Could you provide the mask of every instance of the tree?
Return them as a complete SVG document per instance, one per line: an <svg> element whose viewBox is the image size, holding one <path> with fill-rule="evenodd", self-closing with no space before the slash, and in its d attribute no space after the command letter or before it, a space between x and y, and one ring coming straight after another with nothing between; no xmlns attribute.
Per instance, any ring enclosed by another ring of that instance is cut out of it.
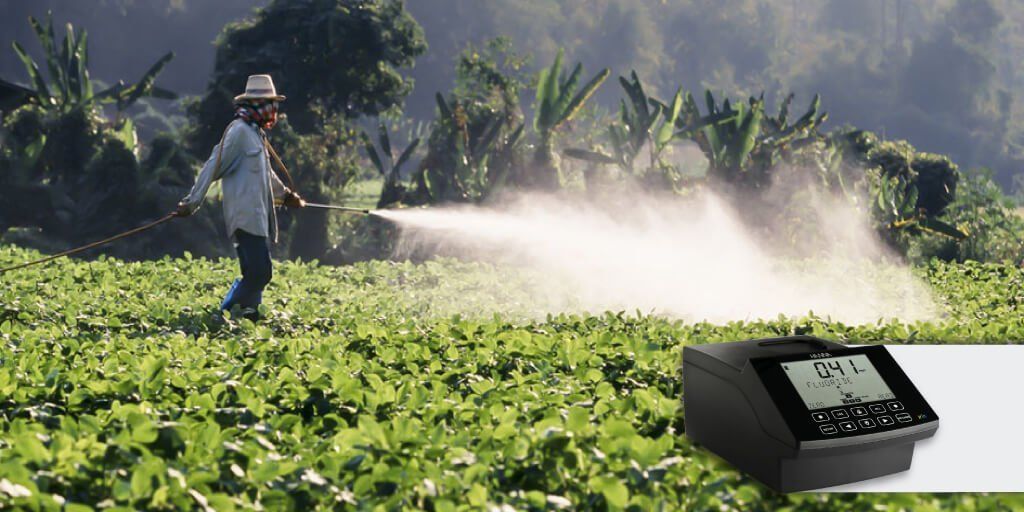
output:
<svg viewBox="0 0 1024 512"><path fill-rule="evenodd" d="M198 154L207 154L217 141L231 112L233 96L244 88L247 76L260 73L271 73L279 91L288 96L284 109L293 128L302 135L315 132L319 124L317 109L327 118L339 115L350 119L365 115L374 115L400 105L412 87L412 82L399 72L399 68L408 67L427 49L422 30L399 0L274 0L251 18L227 25L218 41L215 70L204 97L189 109L196 126L189 137L190 147Z"/></svg>

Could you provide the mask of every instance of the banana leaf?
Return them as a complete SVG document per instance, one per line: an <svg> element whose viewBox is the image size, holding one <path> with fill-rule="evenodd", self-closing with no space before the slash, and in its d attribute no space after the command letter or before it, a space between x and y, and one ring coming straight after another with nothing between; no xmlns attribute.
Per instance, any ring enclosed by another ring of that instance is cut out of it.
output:
<svg viewBox="0 0 1024 512"><path fill-rule="evenodd" d="M567 111L574 94L579 84L582 75L583 67L581 63L577 63L573 70L565 81L559 85L557 98L555 98L554 108L553 112L557 115L559 120L555 122L555 126L559 126L563 113Z"/></svg>
<svg viewBox="0 0 1024 512"><path fill-rule="evenodd" d="M401 167L406 163L415 151L421 141L419 137L410 142L409 146L403 151L396 162L392 171L396 174L400 171Z"/></svg>
<svg viewBox="0 0 1024 512"><path fill-rule="evenodd" d="M384 123L378 123L378 136L383 154L388 158L388 163L391 163L392 159L392 148L390 142L390 138L388 134L387 129Z"/></svg>
<svg viewBox="0 0 1024 512"><path fill-rule="evenodd" d="M674 97L671 106L666 106L658 102L656 108L663 113L664 119L657 131L654 138L655 143L659 150L663 149L672 139L674 135L674 128L680 116L683 104L683 96L682 89L679 88Z"/></svg>
<svg viewBox="0 0 1024 512"><path fill-rule="evenodd" d="M88 47L86 39L86 33L83 29L80 45L80 50L81 56L78 62L78 67L77 71L82 83L79 93L79 101L85 101L92 97L93 93L93 85L88 70Z"/></svg>
<svg viewBox="0 0 1024 512"><path fill-rule="evenodd" d="M122 108L128 108L142 97L149 94L157 76L161 73L164 68L175 56L174 52L168 52L155 63L150 68L137 83L133 86Z"/></svg>
<svg viewBox="0 0 1024 512"><path fill-rule="evenodd" d="M86 88L84 83L85 55L87 32L83 29L71 47L71 51L68 57L69 61L68 66L66 71L67 79L66 101L78 104L86 97L84 94Z"/></svg>
<svg viewBox="0 0 1024 512"><path fill-rule="evenodd" d="M136 130L134 124L130 118L123 118L113 131L113 134L116 139L120 141L138 158L137 149L138 151L138 139Z"/></svg>
<svg viewBox="0 0 1024 512"><path fill-rule="evenodd" d="M39 40L43 48L47 66L49 71L51 80L60 83L62 82L67 83L63 73L63 69L58 61L58 55L54 44L55 38L53 27L52 13L48 13L47 20L48 24L46 30L36 18L30 16L29 21Z"/></svg>
<svg viewBox="0 0 1024 512"><path fill-rule="evenodd" d="M647 102L654 108L660 108L661 112L665 112L669 110L669 106L660 100L656 98L652 97L648 97Z"/></svg>
<svg viewBox="0 0 1024 512"><path fill-rule="evenodd" d="M438 106L441 118L447 121L453 119L453 113L443 95L439 92L435 94L435 100Z"/></svg>
<svg viewBox="0 0 1024 512"><path fill-rule="evenodd" d="M684 97L683 116L677 121L677 125L682 123L684 126L695 122L702 117L693 95L687 90Z"/></svg>
<svg viewBox="0 0 1024 512"><path fill-rule="evenodd" d="M888 204L891 194L890 190L891 186L890 180L883 177L879 182L879 190L876 197L876 203L879 210L885 211L889 211Z"/></svg>
<svg viewBox="0 0 1024 512"><path fill-rule="evenodd" d="M903 186L904 196L902 201L900 204L898 209L900 216L906 216L913 211L916 205L919 194L918 188L912 185Z"/></svg>
<svg viewBox="0 0 1024 512"><path fill-rule="evenodd" d="M514 146L520 142L524 134L525 128L525 123L520 123L517 129L510 135L506 144L506 147L510 147Z"/></svg>
<svg viewBox="0 0 1024 512"><path fill-rule="evenodd" d="M632 103L634 111L637 113L639 124L650 126L649 119L653 117L648 105L648 98L636 72L632 70L630 80L620 76L619 79L621 85L626 92Z"/></svg>
<svg viewBox="0 0 1024 512"><path fill-rule="evenodd" d="M151 87L151 97L159 99L171 100L175 100L179 98L179 96L177 93L155 86Z"/></svg>
<svg viewBox="0 0 1024 512"><path fill-rule="evenodd" d="M615 165L620 163L613 157L600 152L576 148L568 148L563 150L563 154L568 157L589 162L601 164L608 164Z"/></svg>
<svg viewBox="0 0 1024 512"><path fill-rule="evenodd" d="M554 109L559 93L559 81L562 64L564 57L564 50L560 49L552 65L548 68L541 71L538 81L536 103L535 129L540 133L545 133L553 128L556 114Z"/></svg>
<svg viewBox="0 0 1024 512"><path fill-rule="evenodd" d="M53 105L53 98L47 85L41 74L39 67L34 61L17 42L12 42L12 47L26 68L35 88L35 93L41 105Z"/></svg>
<svg viewBox="0 0 1024 512"><path fill-rule="evenodd" d="M708 147L706 153L711 163L717 165L720 160L720 156L722 149L722 139L720 136L720 130L725 125L717 124L707 125L703 130L703 133L707 141Z"/></svg>
<svg viewBox="0 0 1024 512"><path fill-rule="evenodd" d="M760 123L763 112L763 103L758 102L752 107L748 115L743 116L742 124L738 127L737 138L730 143L726 157L732 166L738 169L742 169L749 157L750 153L755 147L758 135L760 131Z"/></svg>
<svg viewBox="0 0 1024 512"><path fill-rule="evenodd" d="M778 118L779 129L784 129L787 125L789 113L789 109L792 102L796 94L790 93L785 99L782 103L779 113Z"/></svg>
<svg viewBox="0 0 1024 512"><path fill-rule="evenodd" d="M812 125L815 118L818 114L818 111L820 107L820 95L816 94L814 97L808 110L798 121L794 123L794 127L801 127L807 125Z"/></svg>
<svg viewBox="0 0 1024 512"><path fill-rule="evenodd" d="M66 82L61 85L60 90L63 97L67 100L71 99L72 79L69 73L73 66L73 55L75 50L74 46L76 39L73 26L70 22L65 26L66 34L61 47L60 64L65 73Z"/></svg>
<svg viewBox="0 0 1024 512"><path fill-rule="evenodd" d="M929 217L925 217L919 220L919 225L924 229L931 232L949 237L958 240L963 240L971 236L966 230L952 225L934 218Z"/></svg>
<svg viewBox="0 0 1024 512"><path fill-rule="evenodd" d="M386 177L387 173L385 168L376 149L367 135L364 132L363 137L364 147L370 160L381 174L381 175Z"/></svg>
<svg viewBox="0 0 1024 512"><path fill-rule="evenodd" d="M888 228L896 230L905 229L912 226L916 226L925 231L955 239L956 240L963 240L969 237L969 233L962 229L937 219L921 216L889 223Z"/></svg>
<svg viewBox="0 0 1024 512"><path fill-rule="evenodd" d="M483 132L479 137L471 149L470 155L472 159L477 160L485 157L497 139L503 124L502 119L496 116L490 120L485 127Z"/></svg>
<svg viewBox="0 0 1024 512"><path fill-rule="evenodd" d="M628 155L632 154L631 148L629 148L628 135L623 127L613 123L609 128L609 136L611 140L613 148L619 161L626 162L632 160Z"/></svg>
<svg viewBox="0 0 1024 512"><path fill-rule="evenodd" d="M645 137L651 133L656 122L661 118L662 112L661 107L656 105L649 109L648 114L643 118L643 123L640 127L642 131L643 137Z"/></svg>
<svg viewBox="0 0 1024 512"><path fill-rule="evenodd" d="M719 112L715 114L696 119L692 124L682 124L678 119L676 125L678 129L675 136L682 138L688 137L691 134L707 127L731 121L738 115L738 112L733 111L729 112Z"/></svg>
<svg viewBox="0 0 1024 512"><path fill-rule="evenodd" d="M585 103L596 91L610 75L610 69L605 68L588 82L570 102L555 125L557 126L572 119L582 108Z"/></svg>
<svg viewBox="0 0 1024 512"><path fill-rule="evenodd" d="M108 100L109 99L116 99L121 96L128 87L123 81L117 81L119 82L95 94L92 99L96 101Z"/></svg>
<svg viewBox="0 0 1024 512"><path fill-rule="evenodd" d="M425 169L423 176L425 188L427 193L434 202L439 202L445 200L445 187L437 172L430 169Z"/></svg>
<svg viewBox="0 0 1024 512"><path fill-rule="evenodd" d="M714 114L718 112L717 107L713 94L710 90L705 90L705 100L706 104L709 114Z"/></svg>

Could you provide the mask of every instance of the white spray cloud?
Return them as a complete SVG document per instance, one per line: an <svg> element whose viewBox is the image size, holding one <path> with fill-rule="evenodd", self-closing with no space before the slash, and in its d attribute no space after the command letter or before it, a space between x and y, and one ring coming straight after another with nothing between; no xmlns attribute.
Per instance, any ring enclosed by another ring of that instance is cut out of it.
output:
<svg viewBox="0 0 1024 512"><path fill-rule="evenodd" d="M592 312L637 310L693 320L726 321L816 314L849 323L863 323L885 318L917 320L933 318L937 312L926 284L919 282L906 267L879 263L887 254L857 211L814 196L807 205L817 218L824 235L805 243L797 241L798 257L810 259L796 263L792 253L781 257L780 247L792 248L794 243L774 244L746 228L724 201L709 192L688 200L632 195L618 207L537 195L521 196L494 207L459 206L377 212L400 225L399 254L425 249L503 264L524 266L542 276L536 287L537 303L550 310L574 307Z"/></svg>

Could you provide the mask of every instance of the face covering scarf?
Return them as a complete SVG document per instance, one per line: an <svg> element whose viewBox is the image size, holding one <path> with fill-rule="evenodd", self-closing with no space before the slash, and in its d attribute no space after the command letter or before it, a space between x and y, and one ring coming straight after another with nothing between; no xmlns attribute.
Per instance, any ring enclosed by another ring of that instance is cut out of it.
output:
<svg viewBox="0 0 1024 512"><path fill-rule="evenodd" d="M258 103L252 102L245 102L237 104L234 116L258 128L265 129L269 129L273 127L276 122L278 109L277 102L271 101Z"/></svg>

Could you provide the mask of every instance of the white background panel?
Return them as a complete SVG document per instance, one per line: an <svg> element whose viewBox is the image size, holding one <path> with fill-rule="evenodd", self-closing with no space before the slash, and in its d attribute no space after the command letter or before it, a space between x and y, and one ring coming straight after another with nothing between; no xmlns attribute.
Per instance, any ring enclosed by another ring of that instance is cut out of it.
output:
<svg viewBox="0 0 1024 512"><path fill-rule="evenodd" d="M916 443L910 471L820 490L827 492L1024 492L1024 345L885 345L941 419L935 437Z"/></svg>

